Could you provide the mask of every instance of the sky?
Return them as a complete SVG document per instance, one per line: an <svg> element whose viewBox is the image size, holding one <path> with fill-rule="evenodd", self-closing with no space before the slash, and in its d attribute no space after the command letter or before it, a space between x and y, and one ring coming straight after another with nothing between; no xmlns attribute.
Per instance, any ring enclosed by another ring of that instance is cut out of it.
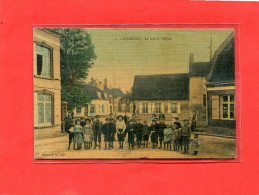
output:
<svg viewBox="0 0 259 195"><path fill-rule="evenodd" d="M108 87L120 88L124 92L130 89L133 85L135 75L165 74L178 73L187 73L189 70L189 57L190 53L194 53L194 62L204 62L210 60L210 51L211 39L212 41L212 55L217 50L220 45L228 36L234 30L230 29L150 29L110 29L106 28L92 29L84 29L91 35L92 43L95 47L95 51L97 58L94 62L93 68L89 69L89 75L85 82L90 82L92 77L101 81L107 78L108 82Z"/></svg>

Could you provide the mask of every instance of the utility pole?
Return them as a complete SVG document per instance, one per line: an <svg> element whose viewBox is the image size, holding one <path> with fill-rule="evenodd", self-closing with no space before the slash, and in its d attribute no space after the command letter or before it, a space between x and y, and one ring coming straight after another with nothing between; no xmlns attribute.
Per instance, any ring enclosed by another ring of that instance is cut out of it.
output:
<svg viewBox="0 0 259 195"><path fill-rule="evenodd" d="M210 46L208 47L210 50L210 69L212 66L212 32L210 35ZM208 125L208 93L206 88L206 125L207 127ZM204 86L206 87L206 85Z"/></svg>

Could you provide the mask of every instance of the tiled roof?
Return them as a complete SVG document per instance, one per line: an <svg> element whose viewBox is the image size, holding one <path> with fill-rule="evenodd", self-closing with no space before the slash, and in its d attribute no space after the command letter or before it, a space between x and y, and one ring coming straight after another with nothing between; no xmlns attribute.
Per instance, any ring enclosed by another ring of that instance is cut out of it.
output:
<svg viewBox="0 0 259 195"><path fill-rule="evenodd" d="M170 74L148 75L139 75L135 76L133 88L133 95L132 95L134 100L188 100L189 98L189 76L188 72L183 74Z"/></svg>

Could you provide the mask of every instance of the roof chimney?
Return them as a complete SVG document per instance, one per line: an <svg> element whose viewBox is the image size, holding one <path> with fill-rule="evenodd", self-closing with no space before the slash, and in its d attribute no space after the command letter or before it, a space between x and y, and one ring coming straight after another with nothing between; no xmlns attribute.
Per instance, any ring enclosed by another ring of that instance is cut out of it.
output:
<svg viewBox="0 0 259 195"><path fill-rule="evenodd" d="M107 83L107 78L105 78L104 81L104 90L106 90L108 88Z"/></svg>

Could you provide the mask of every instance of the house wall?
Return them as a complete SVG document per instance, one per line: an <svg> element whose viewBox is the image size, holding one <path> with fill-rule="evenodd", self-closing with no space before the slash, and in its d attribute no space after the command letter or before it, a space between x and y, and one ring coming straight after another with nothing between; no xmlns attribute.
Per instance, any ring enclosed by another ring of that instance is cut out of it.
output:
<svg viewBox="0 0 259 195"><path fill-rule="evenodd" d="M208 88L207 96L207 100L208 104L207 103L208 115L208 126L216 127L231 128L236 128L236 119L223 119L221 115L222 110L221 101L220 97L223 95L235 95L235 91L234 86L229 86L225 87L214 87Z"/></svg>
<svg viewBox="0 0 259 195"><path fill-rule="evenodd" d="M141 119L146 120L150 122L152 119L152 114L154 110L154 107L155 103L161 103L161 112L165 114L165 120L167 121L171 121L172 119L172 115L170 111L170 104L172 103L176 103L178 104L178 108L177 113L179 117L180 122L181 121L185 119L190 119L189 110L189 101L187 100L155 100L151 101L139 100L135 100L136 110L136 117ZM142 113L142 111L140 109L142 108L141 104L144 103L148 103L148 108L149 106L148 113ZM159 116L158 112L157 114L156 113L157 117Z"/></svg>
<svg viewBox="0 0 259 195"><path fill-rule="evenodd" d="M35 139L40 138L49 137L57 135L61 132L61 89L60 66L60 41L59 37L50 33L43 31L39 29L34 29L33 40L33 56L34 78L34 135ZM52 54L52 68L51 70L52 76L48 78L49 77L37 76L37 60L36 45L38 44L44 44L52 48L53 53ZM38 93L47 93L52 95L52 103L51 101L52 107L51 112L52 120L51 124L45 125L47 124L38 124Z"/></svg>
<svg viewBox="0 0 259 195"><path fill-rule="evenodd" d="M100 115L102 117L107 117L110 113L110 104L108 100L93 100L92 99L91 104L88 104L87 107L82 107L81 109L81 113L76 113L76 109L74 109L74 118L85 117L89 116L90 117L97 116L95 115ZM94 113L91 113L90 110L90 105L91 105L95 105L95 108ZM104 112L102 112L101 107L103 104L104 106Z"/></svg>
<svg viewBox="0 0 259 195"><path fill-rule="evenodd" d="M189 102L190 112L198 111L199 113L197 117L197 126L205 126L206 124L206 104L204 107L203 102L203 95L206 95L206 81L205 77L190 77L189 82Z"/></svg>

